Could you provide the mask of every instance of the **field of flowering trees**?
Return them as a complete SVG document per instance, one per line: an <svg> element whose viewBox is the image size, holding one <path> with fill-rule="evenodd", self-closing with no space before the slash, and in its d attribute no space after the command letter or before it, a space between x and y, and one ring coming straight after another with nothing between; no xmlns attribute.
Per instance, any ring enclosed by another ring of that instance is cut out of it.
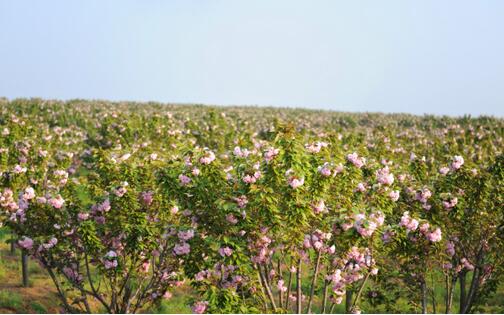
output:
<svg viewBox="0 0 504 315"><path fill-rule="evenodd" d="M51 282L62 312L146 313L173 299L172 295L183 288L189 297L187 307L195 313L357 313L361 312L472 313L487 310L504 312L504 295L500 295L504 285L504 120L490 117L460 118L425 116L344 113L286 109L191 106L83 101L58 102L38 99L0 100L0 224L11 242L25 257L17 263L37 262Z"/></svg>

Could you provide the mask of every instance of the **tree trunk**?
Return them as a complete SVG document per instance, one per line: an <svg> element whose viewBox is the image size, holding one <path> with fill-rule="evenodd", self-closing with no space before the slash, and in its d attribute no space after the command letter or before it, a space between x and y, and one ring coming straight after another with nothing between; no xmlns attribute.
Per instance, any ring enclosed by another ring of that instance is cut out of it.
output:
<svg viewBox="0 0 504 315"><path fill-rule="evenodd" d="M10 249L10 253L11 255L15 255L15 236L14 232L11 232L11 236Z"/></svg>
<svg viewBox="0 0 504 315"><path fill-rule="evenodd" d="M327 302L328 289L329 281L325 280L324 281L324 288L323 295L322 308L321 313L324 314L326 312Z"/></svg>
<svg viewBox="0 0 504 315"><path fill-rule="evenodd" d="M424 279L422 279L421 282L421 293L422 299L421 303L422 307L422 312L423 314L427 314L427 302L428 304L427 297L427 288L426 283Z"/></svg>
<svg viewBox="0 0 504 315"><path fill-rule="evenodd" d="M447 314L451 313L452 306L454 293L457 280L457 276L452 276L451 280L451 284L450 281L449 276L447 276L446 279L447 295L445 305L446 303L445 313Z"/></svg>
<svg viewBox="0 0 504 315"><path fill-rule="evenodd" d="M315 291L316 283L318 276L320 264L321 257L321 253L320 250L317 254L317 259L314 274L312 280L311 286L309 299L307 309L307 313L310 314L311 312L312 305L313 301L313 296Z"/></svg>
<svg viewBox="0 0 504 315"><path fill-rule="evenodd" d="M22 283L23 287L27 287L29 286L28 271L28 256L24 250L21 252L22 270Z"/></svg>
<svg viewBox="0 0 504 315"><path fill-rule="evenodd" d="M293 273L289 271L289 277L287 286L287 290L285 302L285 309L289 310L290 295L292 284L292 277Z"/></svg>
<svg viewBox="0 0 504 315"><path fill-rule="evenodd" d="M345 302L345 312L347 313L351 313L352 303L353 295L353 291L349 289L346 291Z"/></svg>
<svg viewBox="0 0 504 315"><path fill-rule="evenodd" d="M297 305L296 310L297 314L301 314L302 308L302 297L301 278L301 267L302 263L301 258L299 258L298 263L298 265L296 273L296 278L297 284L296 282L297 290Z"/></svg>
<svg viewBox="0 0 504 315"><path fill-rule="evenodd" d="M459 313L461 313L462 314L464 310L466 302L466 271L462 271L459 276L460 284L460 296Z"/></svg>

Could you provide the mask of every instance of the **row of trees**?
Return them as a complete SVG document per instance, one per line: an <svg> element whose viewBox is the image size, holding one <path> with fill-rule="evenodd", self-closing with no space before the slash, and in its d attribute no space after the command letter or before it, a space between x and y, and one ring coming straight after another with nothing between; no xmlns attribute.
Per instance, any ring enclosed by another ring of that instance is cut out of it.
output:
<svg viewBox="0 0 504 315"><path fill-rule="evenodd" d="M193 312L229 313L262 312L332 313L344 304L346 313L373 310L387 312L405 311L395 304L400 298L409 301L409 311L470 313L476 311L498 287L504 267L504 237L502 119L457 119L401 116L325 114L305 112L266 112L237 109L224 110L152 105L44 102L40 100L19 100L4 104L0 111L1 222L14 232L16 245L40 263L54 283L63 307L69 312L136 313L171 297L173 289L186 283L194 288ZM442 311L434 293L443 290ZM297 123L280 123L276 118ZM455 306L455 286L459 288Z"/></svg>

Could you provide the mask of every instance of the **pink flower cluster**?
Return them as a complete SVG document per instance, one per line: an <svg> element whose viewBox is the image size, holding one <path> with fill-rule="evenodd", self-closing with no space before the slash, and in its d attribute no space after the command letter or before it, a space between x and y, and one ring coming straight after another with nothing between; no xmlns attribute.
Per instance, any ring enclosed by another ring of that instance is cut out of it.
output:
<svg viewBox="0 0 504 315"><path fill-rule="evenodd" d="M343 172L344 168L344 167L341 163L337 165L334 169L333 171L331 168L331 164L327 162L326 161L323 165L318 167L318 169L317 169L320 174L325 177L328 177L332 175L334 176L338 174L339 173Z"/></svg>
<svg viewBox="0 0 504 315"><path fill-rule="evenodd" d="M305 147L308 151L312 153L316 153L320 152L321 149L327 147L328 145L328 143L326 142L321 142L317 141L317 142L310 144L306 144Z"/></svg>
<svg viewBox="0 0 504 315"><path fill-rule="evenodd" d="M57 195L59 196L54 197L49 200L50 205L57 209L63 208L62 207L65 201L61 196L62 195Z"/></svg>
<svg viewBox="0 0 504 315"><path fill-rule="evenodd" d="M0 194L0 205L4 208L5 208L9 211L14 211L18 209L19 208L18 204L14 201L13 195L14 195L12 190L7 188L3 192L1 196Z"/></svg>
<svg viewBox="0 0 504 315"><path fill-rule="evenodd" d="M194 314L201 314L205 313L205 312L207 308L209 303L206 301L197 301L192 307L192 309L191 309Z"/></svg>
<svg viewBox="0 0 504 315"><path fill-rule="evenodd" d="M460 169L463 164L464 164L464 160L462 156L457 155L452 158L452 161L451 166L450 164L452 170L456 170Z"/></svg>
<svg viewBox="0 0 504 315"><path fill-rule="evenodd" d="M386 185L392 185L394 181L394 176L390 171L387 165L384 168L380 169L376 172L377 181L381 184Z"/></svg>
<svg viewBox="0 0 504 315"><path fill-rule="evenodd" d="M239 209L245 208L248 202L247 196L243 195L242 196L233 198L233 199L237 204Z"/></svg>
<svg viewBox="0 0 504 315"><path fill-rule="evenodd" d="M35 192L35 190L31 187L27 187L24 192L23 197L23 199L28 200L30 200L36 197Z"/></svg>
<svg viewBox="0 0 504 315"><path fill-rule="evenodd" d="M365 274L369 272L373 275L378 274L378 269L374 267L375 261L371 256L369 249L366 248L360 249L356 247L352 247L346 255L342 258L338 258L333 261L334 271L326 276L326 280L330 281L332 286L332 290L336 297L334 301L337 304L341 304L344 294L345 296L347 286L363 278Z"/></svg>
<svg viewBox="0 0 504 315"><path fill-rule="evenodd" d="M421 224L419 229L420 233L426 237L429 241L434 242L439 242L442 238L442 233L440 228L436 228L433 230L430 229L430 224L426 222ZM407 232L412 232L416 230L419 226L419 221L410 217L409 212L404 212L399 225L406 228Z"/></svg>
<svg viewBox="0 0 504 315"><path fill-rule="evenodd" d="M249 241L249 246L248 244L249 249L253 252L256 252L257 254L252 256L251 258L252 262L256 263L257 264L262 264L266 262L272 253L273 252L269 249L269 245L270 245L272 241L268 236L264 235L262 235L255 241Z"/></svg>
<svg viewBox="0 0 504 315"><path fill-rule="evenodd" d="M83 280L83 276L79 274L78 270L77 269L77 265L75 264L70 265L72 266L64 266L62 270L66 277L70 279L70 280L74 282L79 283Z"/></svg>
<svg viewBox="0 0 504 315"><path fill-rule="evenodd" d="M104 260L104 265L105 269L110 269L118 267L117 254L116 252L111 250L105 255Z"/></svg>
<svg viewBox="0 0 504 315"><path fill-rule="evenodd" d="M405 227L408 232L414 231L418 228L419 224L419 221L410 217L409 212L404 212L400 222L399 226Z"/></svg>
<svg viewBox="0 0 504 315"><path fill-rule="evenodd" d="M151 191L146 191L148 192L142 192L140 195L140 199L143 204L148 207L152 204L153 200L153 194L155 194Z"/></svg>
<svg viewBox="0 0 504 315"><path fill-rule="evenodd" d="M186 231L179 231L177 235L180 240L183 241L187 241L193 238L195 234L193 229L190 229Z"/></svg>
<svg viewBox="0 0 504 315"><path fill-rule="evenodd" d="M251 184L255 183L258 179L260 179L262 175L260 171L257 171L252 174L253 175L248 174L244 176L243 177L242 179L244 183Z"/></svg>
<svg viewBox="0 0 504 315"><path fill-rule="evenodd" d="M186 255L190 253L190 246L188 243L184 242L183 242L176 245L175 244L174 251L175 255L179 256L184 255Z"/></svg>
<svg viewBox="0 0 504 315"><path fill-rule="evenodd" d="M358 168L360 168L364 166L366 162L366 159L363 157L359 157L359 155L355 152L347 155L347 160L352 163L352 164Z"/></svg>
<svg viewBox="0 0 504 315"><path fill-rule="evenodd" d="M358 233L363 237L370 237L375 231L379 227L383 225L385 218L384 214L380 211L376 211L378 212L373 212L368 218L364 213L354 215L354 219L355 221L354 226Z"/></svg>
<svg viewBox="0 0 504 315"><path fill-rule="evenodd" d="M448 201L443 201L443 207L448 210L449 210L453 208L457 205L458 201L458 198L454 197L455 198L452 198Z"/></svg>
<svg viewBox="0 0 504 315"><path fill-rule="evenodd" d="M317 251L327 252L331 254L334 254L335 250L335 246L333 245L329 247L327 246L326 242L330 240L332 236L332 233L325 233L319 230L316 230L315 232L310 235L305 235L305 237L303 243L303 247L306 249L312 248L316 250Z"/></svg>
<svg viewBox="0 0 504 315"><path fill-rule="evenodd" d="M311 207L315 214L326 213L328 213L328 210L325 204L324 200L320 200L318 201L313 203Z"/></svg>
<svg viewBox="0 0 504 315"><path fill-rule="evenodd" d="M205 155L199 159L199 162L202 164L207 165L211 163L215 160L215 155L213 151L207 150Z"/></svg>
<svg viewBox="0 0 504 315"><path fill-rule="evenodd" d="M18 245L22 248L28 250L32 249L34 244L34 241L30 238L25 236L20 240L18 241Z"/></svg>
<svg viewBox="0 0 504 315"><path fill-rule="evenodd" d="M233 251L232 249L227 246L223 247L221 247L218 252L219 252L219 254L223 257L227 257L232 255Z"/></svg>
<svg viewBox="0 0 504 315"><path fill-rule="evenodd" d="M399 200L400 196L400 191L398 190L392 190L394 191L390 191L388 195L391 200L395 202Z"/></svg>
<svg viewBox="0 0 504 315"><path fill-rule="evenodd" d="M192 180L187 176L183 174L180 174L178 178L181 185L184 186L188 185Z"/></svg>
<svg viewBox="0 0 504 315"><path fill-rule="evenodd" d="M295 189L303 185L304 183L304 177L300 177L291 175L289 175L293 173L293 170L289 169L290 170L286 171L285 175L289 177L288 178L287 180L290 187L291 185L291 188Z"/></svg>
<svg viewBox="0 0 504 315"><path fill-rule="evenodd" d="M238 157L245 158L247 158L251 152L247 149L243 149L243 150L238 146L236 146L233 151L233 154Z"/></svg>
<svg viewBox="0 0 504 315"><path fill-rule="evenodd" d="M271 148L273 147L269 148L264 152L264 158L267 163L271 161L279 154L280 150L275 148Z"/></svg>

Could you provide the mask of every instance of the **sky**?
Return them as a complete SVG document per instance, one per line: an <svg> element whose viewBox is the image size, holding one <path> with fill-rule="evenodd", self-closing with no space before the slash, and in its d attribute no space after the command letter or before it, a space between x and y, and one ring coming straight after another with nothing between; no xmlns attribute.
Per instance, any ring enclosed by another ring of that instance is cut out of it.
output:
<svg viewBox="0 0 504 315"><path fill-rule="evenodd" d="M342 1L304 0L236 0L220 1L94 0L56 1L0 0L0 95L11 99L19 97L39 97L53 99L71 99L75 98L231 105L248 105L298 107L341 111L398 112L460 116L466 114L504 116L504 1L426 0L352 0Z"/></svg>

